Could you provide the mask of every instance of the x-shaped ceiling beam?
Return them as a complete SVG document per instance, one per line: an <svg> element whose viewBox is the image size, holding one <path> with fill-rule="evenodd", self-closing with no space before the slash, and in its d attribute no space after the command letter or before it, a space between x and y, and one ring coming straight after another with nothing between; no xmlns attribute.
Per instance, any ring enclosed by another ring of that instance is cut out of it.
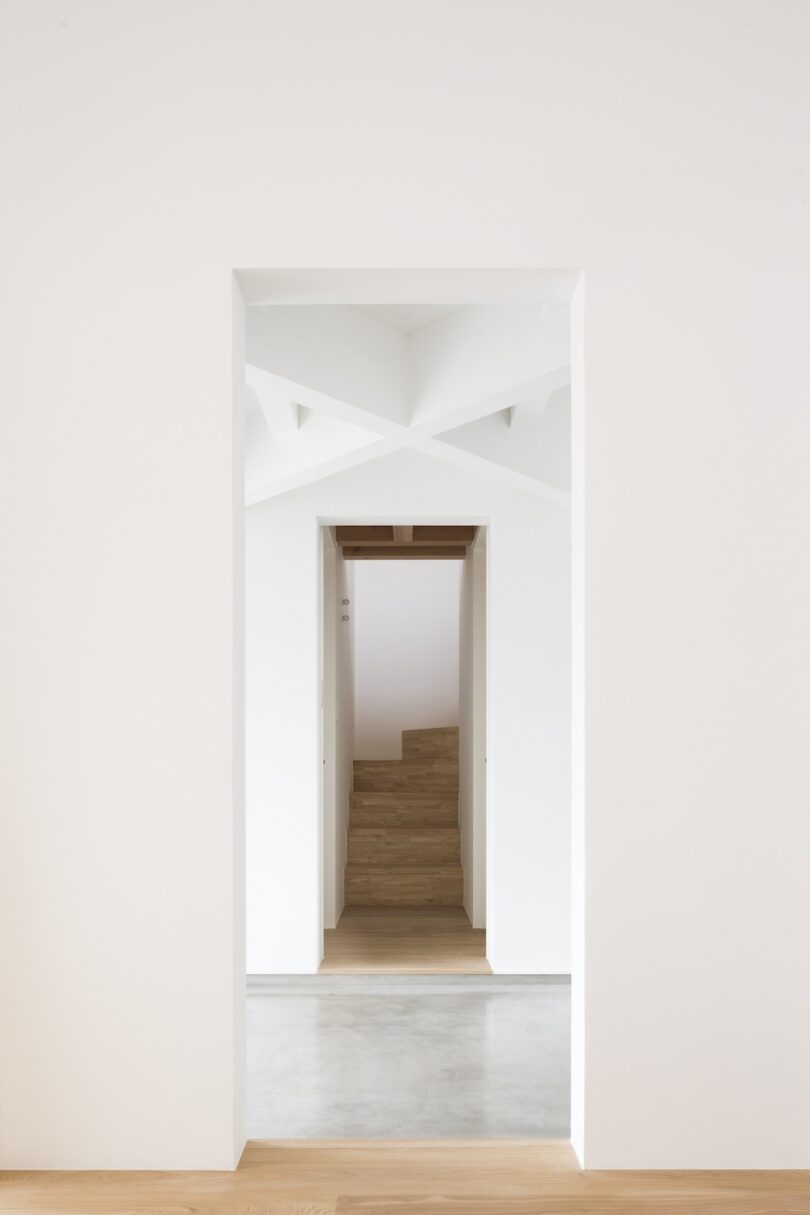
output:
<svg viewBox="0 0 810 1215"><path fill-rule="evenodd" d="M528 401L541 408L553 391L570 383L570 365L562 364L523 384L510 386L482 399L452 408L438 416L410 424L399 423L369 410L275 375L253 364L246 366L246 381L260 400L283 396L305 407L359 427L380 437L353 450L315 464L251 490L246 495L247 506L401 450L417 450L446 462L492 478L558 505L570 506L570 493L545 482L512 469L498 462L464 450L441 439L441 434Z"/></svg>

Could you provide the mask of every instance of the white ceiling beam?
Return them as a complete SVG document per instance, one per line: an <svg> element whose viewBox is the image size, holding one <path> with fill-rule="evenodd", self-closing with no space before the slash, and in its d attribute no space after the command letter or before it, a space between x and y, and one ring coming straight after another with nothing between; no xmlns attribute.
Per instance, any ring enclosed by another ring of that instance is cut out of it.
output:
<svg viewBox="0 0 810 1215"><path fill-rule="evenodd" d="M414 434L438 436L448 431L523 403L547 402L553 392L570 383L570 364L566 355L565 361L543 374L523 383L509 385L485 397L467 402L421 423L413 424L409 429Z"/></svg>
<svg viewBox="0 0 810 1215"><path fill-rule="evenodd" d="M272 399L283 399L296 402L299 407L321 413L382 436L398 434L403 428L401 424L352 403L310 388L296 381L286 379L251 363L246 363L246 382L253 388L260 400L262 390Z"/></svg>
<svg viewBox="0 0 810 1215"><path fill-rule="evenodd" d="M406 434L436 436L518 404L548 400L555 390L570 383L570 365L566 362L544 374L522 384L508 386L487 397L469 402L424 422L408 427L353 404L311 389L294 381L285 379L252 364L246 364L246 381L256 394L261 404L262 399L295 401L298 405L327 415L377 434L388 436Z"/></svg>
<svg viewBox="0 0 810 1215"><path fill-rule="evenodd" d="M556 389L570 383L570 365L559 356L557 364L531 380L505 386L482 398L458 404L415 425L407 426L369 409L316 390L249 363L246 377L261 401L262 388L273 398L294 401L297 406L323 413L381 436L379 440L251 490L246 497L246 504L253 504L402 449L420 450L452 464L470 469L560 505L569 505L570 495L554 486L442 441L442 435L461 426L528 401L538 405L547 400Z"/></svg>
<svg viewBox="0 0 810 1215"><path fill-rule="evenodd" d="M407 445L455 466L463 468L506 484L559 506L571 507L571 494L543 481L532 477L480 456L427 436L416 437Z"/></svg>
<svg viewBox="0 0 810 1215"><path fill-rule="evenodd" d="M426 435L413 433L404 428L399 435L386 438L299 471L287 477L274 480L246 492L245 505L250 506L401 450L415 450L430 455L447 463L493 479L560 506L570 507L571 494L545 482Z"/></svg>
<svg viewBox="0 0 810 1215"><path fill-rule="evenodd" d="M278 478L246 491L245 496L245 505L250 506L299 488L371 461L401 449L403 443L397 438L382 438L376 441L340 455L299 470L285 477Z"/></svg>

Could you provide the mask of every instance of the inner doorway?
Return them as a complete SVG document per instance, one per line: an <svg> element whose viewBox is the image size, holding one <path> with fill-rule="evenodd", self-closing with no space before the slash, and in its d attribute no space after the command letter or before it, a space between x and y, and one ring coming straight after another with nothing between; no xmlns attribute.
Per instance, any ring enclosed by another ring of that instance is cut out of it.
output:
<svg viewBox="0 0 810 1215"><path fill-rule="evenodd" d="M478 525L402 523L383 525L345 524L323 528L323 687L324 937L321 974L490 974L485 941L486 870L486 528Z"/></svg>

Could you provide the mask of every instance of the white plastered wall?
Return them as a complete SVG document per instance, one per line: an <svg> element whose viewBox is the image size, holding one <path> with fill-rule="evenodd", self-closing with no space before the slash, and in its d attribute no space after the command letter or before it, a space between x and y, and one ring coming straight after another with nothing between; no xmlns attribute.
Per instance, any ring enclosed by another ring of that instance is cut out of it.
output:
<svg viewBox="0 0 810 1215"><path fill-rule="evenodd" d="M355 588L355 759L401 759L403 730L459 725L459 633L460 561L353 560Z"/></svg>
<svg viewBox="0 0 810 1215"><path fill-rule="evenodd" d="M578 1150L592 1167L807 1167L810 1163L810 992L806 964L810 688L807 452L810 447L810 299L808 6L800 0L682 3L450 0L394 6L364 0L117 5L6 0L0 42L3 273L1 382L0 879L0 1163L11 1168L224 1168L241 1150L241 860L233 724L238 715L238 510L233 453L233 267L379 267L585 267L579 435L577 648L587 657L577 718L583 779L578 829L579 929L574 1126Z"/></svg>

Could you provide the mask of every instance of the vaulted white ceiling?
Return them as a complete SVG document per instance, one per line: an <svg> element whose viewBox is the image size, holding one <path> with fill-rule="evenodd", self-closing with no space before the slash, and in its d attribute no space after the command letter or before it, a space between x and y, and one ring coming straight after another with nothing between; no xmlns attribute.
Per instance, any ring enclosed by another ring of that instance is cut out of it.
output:
<svg viewBox="0 0 810 1215"><path fill-rule="evenodd" d="M569 500L570 426L569 311L565 304L490 304L272 305L247 308L245 398L246 420L246 501L251 504L405 447L506 480L524 490L564 505Z"/></svg>

